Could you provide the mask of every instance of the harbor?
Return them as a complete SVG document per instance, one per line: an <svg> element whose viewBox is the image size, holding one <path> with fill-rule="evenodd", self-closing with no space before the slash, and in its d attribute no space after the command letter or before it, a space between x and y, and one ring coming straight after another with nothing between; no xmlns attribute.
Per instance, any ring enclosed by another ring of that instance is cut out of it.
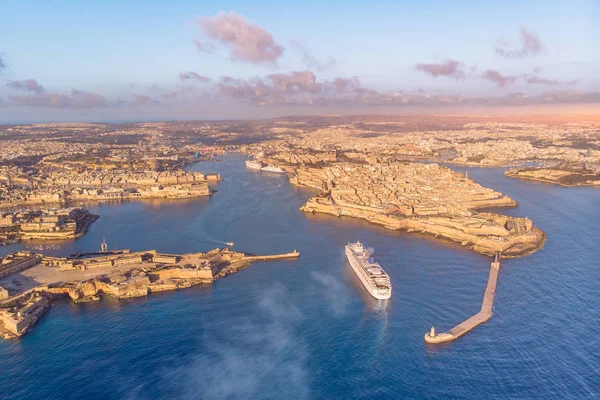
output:
<svg viewBox="0 0 600 400"><path fill-rule="evenodd" d="M195 170L223 172L224 179L213 197L186 202L162 201L89 204L90 212L101 216L83 238L59 243L61 248L34 252L60 257L81 251L98 250L104 237L110 249L154 249L161 253L185 254L224 246L227 241L236 242L232 249L263 255L299 251L300 258L258 263L213 284L201 284L182 290L158 292L132 299L118 299L107 295L96 301L75 304L68 296L54 300L29 333L17 340L0 340L2 376L0 387L14 397L32 398L33 392L13 392L13 382L61 386L67 373L97 356L99 363L84 374L91 387L76 386L73 397L91 397L109 385L116 397L138 392L139 382L113 378L135 372L135 378L155 391L143 391L144 395L168 398L173 375L164 376L166 364L177 358L174 373L206 382L195 361L200 357L203 372L219 374L229 365L218 356L223 352L248 355L247 362L268 356L276 362L297 361L314 387L323 388L322 397L335 398L371 393L372 386L363 379L369 374L381 374L380 387L379 398L417 398L424 393L433 398L467 397L475 386L479 389L470 397L491 398L503 387L526 396L564 397L575 392L582 379L593 385L594 342L585 335L570 337L560 330L540 341L539 332L546 332L567 321L576 332L594 332L598 320L592 311L582 309L580 304L593 304L597 296L597 272L588 266L598 264L598 251L577 258L576 253L593 243L599 221L597 188L577 188L574 196L559 186L529 184L504 177L502 170L470 168L469 177L514 197L521 206L512 215L527 215L548 233L549 243L537 253L503 263L493 317L458 340L441 344L427 344L422 336L433 326L442 334L480 311L493 257L481 256L456 243L427 236L385 229L366 220L296 212L314 193L288 185L285 177L251 171L244 166L245 155L225 155L222 162L198 164ZM367 293L346 260L344 245L356 240L375 248L375 259L388 272L393 288L392 298L380 302ZM39 244L25 242L0 248L1 256ZM516 370L515 378L489 381L489 374ZM69 282L72 277L97 270L58 272ZM558 375L568 377L571 387L554 384ZM551 215L569 210L573 223ZM571 361L574 354L583 363L575 367ZM252 364L243 364L244 372L253 373ZM82 346L91 342L95 348L82 352ZM554 205L546 201L549 195L560 200ZM553 367L539 372L538 362ZM526 384L532 391L519 392Z"/></svg>
<svg viewBox="0 0 600 400"><path fill-rule="evenodd" d="M455 340L462 336L476 327L490 319L492 315L494 299L496 290L500 266L500 254L497 253L490 267L489 276L480 312L471 317L448 331L448 332L437 334L433 326L430 331L424 335L424 341L430 344L435 344L447 342Z"/></svg>

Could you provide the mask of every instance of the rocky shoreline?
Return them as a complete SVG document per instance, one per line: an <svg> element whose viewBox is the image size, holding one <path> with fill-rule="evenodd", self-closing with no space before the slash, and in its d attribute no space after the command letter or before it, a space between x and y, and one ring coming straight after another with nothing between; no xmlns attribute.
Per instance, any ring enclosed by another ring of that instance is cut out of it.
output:
<svg viewBox="0 0 600 400"><path fill-rule="evenodd" d="M505 171L505 176L518 179L548 183L568 187L595 186L600 186L600 174L580 168L513 168Z"/></svg>
<svg viewBox="0 0 600 400"><path fill-rule="evenodd" d="M120 299L143 297L155 292L183 289L202 284L211 284L220 278L247 268L255 261L298 258L298 252L261 256L229 251L228 249L217 249L204 253L193 253L180 255L160 254L153 250L133 253L123 253L107 256L83 259L47 257L40 255L26 255L36 263L25 268L26 274L43 283L21 292L15 292L15 288L11 288L12 295L0 301L0 337L11 339L22 336L31 330L38 320L50 306L54 299L67 297L76 303L96 301L105 296L109 296ZM83 278L65 281L63 276L68 275ZM86 271L97 270L90 279ZM13 275L4 280L9 282Z"/></svg>
<svg viewBox="0 0 600 400"><path fill-rule="evenodd" d="M543 231L535 227L520 235L502 240L499 236L491 235L497 228L498 222L518 221L525 224L527 219L518 219L497 214L487 213L476 213L468 217L456 217L442 216L415 218L408 218L397 215L387 215L335 204L327 204L327 200L317 197L312 197L305 205L300 208L301 211L311 213L321 213L343 217L351 217L365 220L392 230L400 230L410 233L414 232L425 234L459 243L475 252L491 256L500 251L503 258L511 258L524 256L540 249L544 244L546 237Z"/></svg>

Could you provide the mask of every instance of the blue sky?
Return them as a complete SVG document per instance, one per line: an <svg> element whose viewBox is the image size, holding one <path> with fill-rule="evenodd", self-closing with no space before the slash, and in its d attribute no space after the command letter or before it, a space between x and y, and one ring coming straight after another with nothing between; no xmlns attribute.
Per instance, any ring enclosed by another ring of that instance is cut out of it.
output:
<svg viewBox="0 0 600 400"><path fill-rule="evenodd" d="M411 2L305 1L300 2L238 1L71 1L62 0L32 1L5 1L0 19L0 58L5 66L0 72L0 120L20 119L67 118L146 118L148 114L159 116L209 118L211 114L234 119L238 110L241 117L328 112L334 109L370 107L373 100L358 99L356 92L337 94L333 100L323 93L295 88L292 93L271 93L267 101L245 98L228 98L218 87L221 77L228 76L248 83L254 77L269 86L271 74L289 74L293 71L312 71L321 87L336 79L358 77L361 88L380 92L383 96L395 92L471 97L504 96L514 93L538 96L549 91L597 92L600 88L600 55L599 4L589 1L500 2L448 1ZM220 11L236 13L248 23L252 22L272 36L273 41L285 49L275 64L230 60L232 42L210 39L197 21L203 17L217 18ZM23 100L23 96L69 95L72 88L101 95L107 101L99 107L85 107L65 97L59 106L45 104L41 99ZM507 49L519 50L521 26L535 36L543 46L543 51L518 57L504 57L494 50L501 39ZM444 65L449 59L459 62L466 76L443 75L435 76L416 68L417 64ZM334 65L322 71L303 63L301 55L290 44L298 41L310 51L311 56L323 62L335 59ZM178 73L191 71L212 79L210 84L191 85L178 79ZM6 84L32 79L42 86L45 94L15 88ZM197 51L193 39L212 44L215 50L210 54ZM292 96L313 105L315 99L321 106L284 106ZM513 80L500 81L481 78L488 69ZM160 93L182 91L175 101L166 102ZM136 94L148 97L151 101L133 105ZM543 79L545 83L527 84L532 76ZM210 108L215 101L222 107Z"/></svg>

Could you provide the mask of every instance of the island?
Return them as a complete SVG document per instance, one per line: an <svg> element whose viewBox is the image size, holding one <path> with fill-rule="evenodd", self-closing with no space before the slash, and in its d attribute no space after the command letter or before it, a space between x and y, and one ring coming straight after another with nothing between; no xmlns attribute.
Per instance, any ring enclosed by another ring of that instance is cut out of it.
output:
<svg viewBox="0 0 600 400"><path fill-rule="evenodd" d="M174 290L185 288L200 284L211 284L220 278L247 268L254 262L259 261L285 259L295 259L301 255L295 250L288 253L263 256L217 248L206 253L170 254L160 253L155 250L137 251L122 250L110 251L103 244L102 251L89 253L103 255L87 257L90 254L80 253L73 257L52 257L37 253L22 251L11 254L0 260L0 337L9 339L19 337L30 331L55 298L68 297L76 303L99 300L103 295L122 299L146 296L154 292Z"/></svg>

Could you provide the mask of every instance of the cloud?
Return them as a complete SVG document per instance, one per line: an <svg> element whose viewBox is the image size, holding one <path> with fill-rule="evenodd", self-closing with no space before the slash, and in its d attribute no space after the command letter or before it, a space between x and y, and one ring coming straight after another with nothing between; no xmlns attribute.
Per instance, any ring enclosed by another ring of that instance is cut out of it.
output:
<svg viewBox="0 0 600 400"><path fill-rule="evenodd" d="M353 91L361 89L361 84L359 78L355 76L350 78L335 78L334 81L327 83L334 88L336 92L341 93L348 91Z"/></svg>
<svg viewBox="0 0 600 400"><path fill-rule="evenodd" d="M179 78L181 81L190 80L194 80L200 82L207 82L211 80L210 78L200 75L198 73L190 71L190 72L183 73L179 73Z"/></svg>
<svg viewBox="0 0 600 400"><path fill-rule="evenodd" d="M34 96L10 96L11 105L36 107L59 108L90 108L103 107L108 105L107 101L102 95L92 92L85 92L75 89L69 94L50 93L46 92L40 93Z"/></svg>
<svg viewBox="0 0 600 400"><path fill-rule="evenodd" d="M72 89L71 95L75 101L79 106L84 108L97 107L102 107L107 105L107 101L104 96L97 93L91 92L86 92L76 89Z"/></svg>
<svg viewBox="0 0 600 400"><path fill-rule="evenodd" d="M287 74L272 74L264 78L255 77L248 80L235 79L228 76L221 77L218 85L218 89L220 93L239 99L248 101L260 105L294 102L291 98L300 95L307 95L319 93L322 89L322 85L316 81L316 77L313 72L307 70L303 71L293 71Z"/></svg>
<svg viewBox="0 0 600 400"><path fill-rule="evenodd" d="M561 80L544 78L537 75L540 71L540 69L535 67L532 73L517 75L503 75L498 71L490 69L486 70L480 77L484 79L495 83L500 87L505 87L513 84L522 79L525 83L539 85L552 86L573 85L578 82L575 80L563 81Z"/></svg>
<svg viewBox="0 0 600 400"><path fill-rule="evenodd" d="M336 64L336 60L332 58L325 62L323 62L314 57L310 51L307 46L295 40L291 40L291 47L300 55L303 62L308 68L315 69L321 72L326 70L330 68Z"/></svg>
<svg viewBox="0 0 600 400"><path fill-rule="evenodd" d="M443 63L420 63L415 65L415 68L420 71L430 75L435 78L439 76L450 77L456 79L460 79L466 76L464 63L458 61L452 60L447 60Z"/></svg>
<svg viewBox="0 0 600 400"><path fill-rule="evenodd" d="M502 96L476 96L468 97L463 95L431 92L405 92L401 91L383 92L363 87L357 77L345 78L336 78L332 80L319 81L313 73L307 70L283 74L273 74L262 78L256 77L247 80L237 79L226 76L220 78L217 86L218 94L259 106L281 105L292 106L336 106L343 107L366 106L421 106L430 107L468 105L515 106L524 105L536 105L570 103L591 103L600 102L600 92L566 91L547 92L534 97L523 93L513 93ZM520 79L525 79L529 75L507 76L493 70L487 70L481 77L502 86L507 86Z"/></svg>
<svg viewBox="0 0 600 400"><path fill-rule="evenodd" d="M274 89L282 93L292 94L301 93L316 93L320 90L320 86L316 81L316 77L314 73L308 70L295 72L287 74L272 74L268 76L272 83Z"/></svg>
<svg viewBox="0 0 600 400"><path fill-rule="evenodd" d="M488 69L483 73L481 77L486 80L488 80L496 84L501 87L504 87L515 83L518 78L517 76L511 76L503 75L499 72L494 70Z"/></svg>
<svg viewBox="0 0 600 400"><path fill-rule="evenodd" d="M133 95L136 103L141 104L145 104L149 102L150 102L151 98L150 97L146 95L141 95L135 94Z"/></svg>
<svg viewBox="0 0 600 400"><path fill-rule="evenodd" d="M574 90L562 90L558 91L551 91L543 93L536 98L540 103L547 103L563 104L574 103L600 103L600 92L589 92Z"/></svg>
<svg viewBox="0 0 600 400"><path fill-rule="evenodd" d="M11 81L6 84L7 86L17 90L28 91L37 92L35 93L40 93L44 92L44 88L33 79L28 79L21 81Z"/></svg>
<svg viewBox="0 0 600 400"><path fill-rule="evenodd" d="M2 72L5 68L6 70L6 65L2 57L0 57L0 72Z"/></svg>
<svg viewBox="0 0 600 400"><path fill-rule="evenodd" d="M536 96L532 96L519 92L509 94L505 96L485 97L481 97L469 99L469 104L500 106L519 106L538 105L561 104L573 104L596 103L600 103L600 92L590 92L571 90L561 90L559 91L549 91Z"/></svg>
<svg viewBox="0 0 600 400"><path fill-rule="evenodd" d="M178 398L198 398L200 392L203 399L252 399L268 397L278 399L311 399L311 382L308 375L307 364L309 357L309 349L301 332L301 326L304 316L299 308L292 302L290 294L284 286L276 282L260 292L258 301L247 302L254 312L231 320L219 321L206 325L198 338L200 350L191 357L181 357L184 361L173 369L161 373L162 384Z"/></svg>
<svg viewBox="0 0 600 400"><path fill-rule="evenodd" d="M531 84L535 84L549 86L574 85L578 82L575 80L564 81L553 79L549 79L537 76L538 75L531 75L526 78L526 83Z"/></svg>
<svg viewBox="0 0 600 400"><path fill-rule="evenodd" d="M215 48L213 44L208 43L204 43L200 41L196 40L193 40L194 44L198 51L203 52L208 54L212 54L213 53Z"/></svg>
<svg viewBox="0 0 600 400"><path fill-rule="evenodd" d="M177 98L178 94L178 92L174 91L170 91L172 92L168 92L161 95L161 98L166 99L173 99Z"/></svg>
<svg viewBox="0 0 600 400"><path fill-rule="evenodd" d="M522 25L520 28L520 37L521 47L510 49L509 44L502 40L499 40L495 49L496 53L504 57L511 58L519 58L529 56L536 56L543 52L545 48L543 44L535 32L529 31Z"/></svg>
<svg viewBox="0 0 600 400"><path fill-rule="evenodd" d="M219 43L229 48L230 54L230 58L234 61L239 61L265 65L276 65L284 50L282 46L275 42L271 34L265 29L253 22L247 20L242 16L234 12L226 13L221 11L214 17L204 17L200 19L199 24L206 37L214 43ZM204 51L213 43L207 44L195 41L196 45L199 50Z"/></svg>
<svg viewBox="0 0 600 400"><path fill-rule="evenodd" d="M363 87L357 77L345 78L336 78L331 81L317 81L316 76L309 70L283 74L273 74L263 78L255 77L248 80L235 79L227 76L221 78L218 84L218 90L221 95L226 95L236 99L252 103L259 106L275 105L302 105L306 106L321 105L337 105L342 106L365 105L398 105L439 103L446 104L459 104L465 101L464 96L437 95L431 94L416 96L401 92L383 93Z"/></svg>

